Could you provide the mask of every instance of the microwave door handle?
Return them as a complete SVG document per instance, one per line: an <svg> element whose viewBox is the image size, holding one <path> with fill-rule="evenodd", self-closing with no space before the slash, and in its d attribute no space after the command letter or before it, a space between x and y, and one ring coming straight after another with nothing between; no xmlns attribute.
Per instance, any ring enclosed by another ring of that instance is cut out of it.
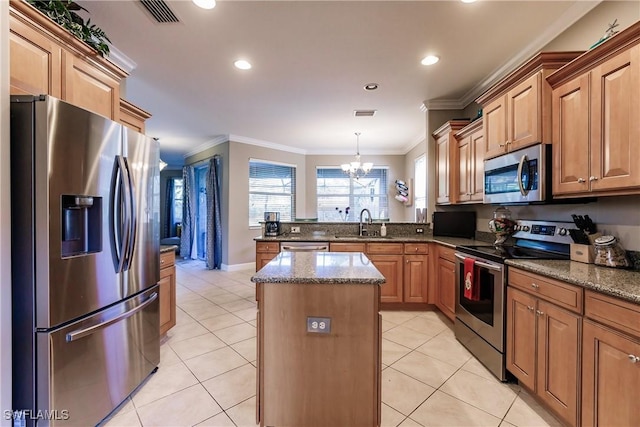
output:
<svg viewBox="0 0 640 427"><path fill-rule="evenodd" d="M525 162L528 160L526 155L523 155L520 160L518 165L517 176L517 180L520 192L522 196L527 196L529 190L524 188L524 186L522 180L522 171L524 167Z"/></svg>

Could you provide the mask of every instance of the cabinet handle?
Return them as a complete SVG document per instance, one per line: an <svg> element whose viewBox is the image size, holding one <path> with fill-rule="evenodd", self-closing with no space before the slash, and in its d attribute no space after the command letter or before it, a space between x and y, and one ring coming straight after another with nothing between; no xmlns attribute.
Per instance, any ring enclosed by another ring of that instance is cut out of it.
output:
<svg viewBox="0 0 640 427"><path fill-rule="evenodd" d="M539 285L535 283L532 283L531 285L534 289L538 289L539 287Z"/></svg>
<svg viewBox="0 0 640 427"><path fill-rule="evenodd" d="M595 176L591 176L589 179L589 181L597 181L598 179L599 178Z"/></svg>
<svg viewBox="0 0 640 427"><path fill-rule="evenodd" d="M407 265L409 262L408 258L406 261Z"/></svg>
<svg viewBox="0 0 640 427"><path fill-rule="evenodd" d="M580 183L584 183L587 181L583 178L578 178L577 182Z"/></svg>
<svg viewBox="0 0 640 427"><path fill-rule="evenodd" d="M527 308L529 311L533 311L534 309L535 308L531 306L527 306Z"/></svg>
<svg viewBox="0 0 640 427"><path fill-rule="evenodd" d="M539 310L536 310L536 314L539 316L543 316L544 314L545 313Z"/></svg>
<svg viewBox="0 0 640 427"><path fill-rule="evenodd" d="M632 354L631 353L628 357L632 364L633 362L634 364L640 362L640 357L636 356Z"/></svg>
<svg viewBox="0 0 640 427"><path fill-rule="evenodd" d="M161 260L160 263L163 264L166 262L163 260Z"/></svg>

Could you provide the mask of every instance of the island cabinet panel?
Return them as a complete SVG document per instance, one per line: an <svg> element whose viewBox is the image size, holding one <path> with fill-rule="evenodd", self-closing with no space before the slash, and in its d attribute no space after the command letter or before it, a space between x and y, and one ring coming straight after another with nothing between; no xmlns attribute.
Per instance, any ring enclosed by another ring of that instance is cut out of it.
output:
<svg viewBox="0 0 640 427"><path fill-rule="evenodd" d="M29 95L50 94L55 97L61 97L61 59L62 51L61 47L32 27L27 25L12 15L10 19L10 33L9 37L10 59L10 94L15 95Z"/></svg>
<svg viewBox="0 0 640 427"><path fill-rule="evenodd" d="M258 399L257 417L261 426L380 426L380 361L381 343L379 309L379 286L363 284L298 284L262 283L260 287L260 305L258 325ZM319 316L331 319L330 333L307 333L307 316Z"/></svg>

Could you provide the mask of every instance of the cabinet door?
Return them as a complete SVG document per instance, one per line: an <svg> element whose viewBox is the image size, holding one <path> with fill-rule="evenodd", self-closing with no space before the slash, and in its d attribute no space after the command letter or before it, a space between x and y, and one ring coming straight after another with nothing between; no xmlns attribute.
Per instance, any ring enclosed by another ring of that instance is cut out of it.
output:
<svg viewBox="0 0 640 427"><path fill-rule="evenodd" d="M482 130L479 130L471 135L471 146L470 151L471 155L469 173L469 184L470 200L475 201L482 202L484 193L484 167L485 151L484 134Z"/></svg>
<svg viewBox="0 0 640 427"><path fill-rule="evenodd" d="M175 275L175 266L160 269L159 292L160 304L159 308L160 316L160 334L163 334L176 324L176 298Z"/></svg>
<svg viewBox="0 0 640 427"><path fill-rule="evenodd" d="M257 253L256 256L256 271L260 270L262 268L278 255L278 253Z"/></svg>
<svg viewBox="0 0 640 427"><path fill-rule="evenodd" d="M436 187L437 193L436 204L447 204L451 202L450 197L449 179L450 173L450 137L448 134L442 136L436 140Z"/></svg>
<svg viewBox="0 0 640 427"><path fill-rule="evenodd" d="M10 55L10 94L28 94L32 95L47 94L60 98L61 94L61 47L31 27L11 16L9 41Z"/></svg>
<svg viewBox="0 0 640 427"><path fill-rule="evenodd" d="M454 321L455 317L455 263L443 258L438 258L438 267L436 291L436 305L450 320Z"/></svg>
<svg viewBox="0 0 640 427"><path fill-rule="evenodd" d="M592 146L591 157L591 190L614 190L640 186L640 44L607 61L592 70L592 86L591 121L592 125L591 142Z"/></svg>
<svg viewBox="0 0 640 427"><path fill-rule="evenodd" d="M63 56L64 60L62 83L63 81L62 94L62 99L75 105L109 118L115 121L119 120L120 103L119 82L83 60L66 51Z"/></svg>
<svg viewBox="0 0 640 427"><path fill-rule="evenodd" d="M457 155L458 161L456 167L457 171L451 171L458 174L456 190L457 197L456 198L457 202L465 202L470 200L471 192L471 187L470 185L472 169L471 134L458 142L457 151Z"/></svg>
<svg viewBox="0 0 640 427"><path fill-rule="evenodd" d="M380 301L384 303L387 302L402 302L403 294L403 255L371 255L370 253L369 258L375 266L386 279L386 283L382 285L380 292L381 297Z"/></svg>
<svg viewBox="0 0 640 427"><path fill-rule="evenodd" d="M589 108L589 74L587 73L554 89L552 93L552 127L553 149L553 194L556 195L584 192L589 190L590 135Z"/></svg>
<svg viewBox="0 0 640 427"><path fill-rule="evenodd" d="M542 135L541 122L540 87L541 73L539 72L530 77L526 80L509 91L507 95L507 114L508 120L507 127L508 131L507 136L507 148L509 151L516 150L541 141Z"/></svg>
<svg viewBox="0 0 640 427"><path fill-rule="evenodd" d="M503 154L506 150L507 135L506 122L506 97L503 96L486 105L483 110L483 127L485 148L485 158L488 159Z"/></svg>
<svg viewBox="0 0 640 427"><path fill-rule="evenodd" d="M539 299L536 312L537 320L537 395L570 425L577 426L580 368L581 336L582 317Z"/></svg>
<svg viewBox="0 0 640 427"><path fill-rule="evenodd" d="M535 390L536 343L536 298L512 288L513 287L507 287L507 307L505 315L507 320L507 334L506 338L507 352L507 369L523 383L527 387L531 390Z"/></svg>
<svg viewBox="0 0 640 427"><path fill-rule="evenodd" d="M585 319L583 331L582 398L582 426L640 426L640 413L637 393L640 382L640 361L631 357L640 357L640 339L621 334Z"/></svg>
<svg viewBox="0 0 640 427"><path fill-rule="evenodd" d="M428 303L428 255L405 255L404 258L405 262L404 267L404 302Z"/></svg>

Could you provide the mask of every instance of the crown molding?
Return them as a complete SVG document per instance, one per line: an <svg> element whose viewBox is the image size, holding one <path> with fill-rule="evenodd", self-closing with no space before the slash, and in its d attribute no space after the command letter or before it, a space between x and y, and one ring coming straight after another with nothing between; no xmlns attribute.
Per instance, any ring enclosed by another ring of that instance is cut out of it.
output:
<svg viewBox="0 0 640 427"><path fill-rule="evenodd" d="M473 87L459 99L437 99L424 101L424 105L429 109L445 110L454 109L463 109L474 101L493 86L542 49L562 33L602 2L602 0L596 0L592 1L577 1L558 18L543 29L538 37L533 40L516 55L493 71L484 79Z"/></svg>
<svg viewBox="0 0 640 427"><path fill-rule="evenodd" d="M137 67L138 64L116 47L110 44L109 45L109 52L108 59L114 63L129 74Z"/></svg>
<svg viewBox="0 0 640 427"><path fill-rule="evenodd" d="M213 139L202 144L182 156L184 159L198 154L208 149L229 141L229 135L219 135Z"/></svg>
<svg viewBox="0 0 640 427"><path fill-rule="evenodd" d="M306 150L284 145L262 140L230 134L227 139L231 142L235 142L268 148L276 150L284 151L293 153L298 154L307 154Z"/></svg>
<svg viewBox="0 0 640 427"><path fill-rule="evenodd" d="M403 151L402 149L404 155L408 154L408 153L421 143L425 144L425 152L426 150L426 139L427 139L425 134L422 134L417 136L414 140L404 147Z"/></svg>

